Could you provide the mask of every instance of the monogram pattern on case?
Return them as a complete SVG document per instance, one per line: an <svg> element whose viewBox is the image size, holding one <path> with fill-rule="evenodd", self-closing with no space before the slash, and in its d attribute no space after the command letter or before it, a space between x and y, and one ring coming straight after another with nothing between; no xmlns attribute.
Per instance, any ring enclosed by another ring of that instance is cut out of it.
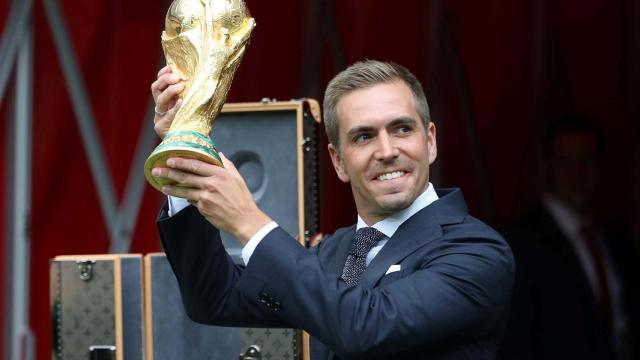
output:
<svg viewBox="0 0 640 360"><path fill-rule="evenodd" d="M89 347L93 345L115 345L115 321L114 284L113 261L96 261L91 279L87 281L80 280L77 264L73 261L64 261L59 263L61 268L60 277L60 314L58 328L60 340L59 352L64 360L84 360L88 358Z"/></svg>
<svg viewBox="0 0 640 360"><path fill-rule="evenodd" d="M301 335L300 331L291 329L253 328L247 328L243 330L241 341L241 348L243 351L252 345L257 345L261 350L262 359L269 360L296 360L301 359L299 348L299 343Z"/></svg>

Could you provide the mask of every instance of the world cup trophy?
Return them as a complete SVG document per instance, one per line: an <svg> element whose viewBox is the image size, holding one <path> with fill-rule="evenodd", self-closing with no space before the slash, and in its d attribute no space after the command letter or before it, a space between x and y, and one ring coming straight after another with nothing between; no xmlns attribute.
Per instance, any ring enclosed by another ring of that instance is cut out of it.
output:
<svg viewBox="0 0 640 360"><path fill-rule="evenodd" d="M214 143L209 135L215 120L224 103L235 72L240 63L255 24L243 0L174 0L166 14L165 27L161 39L165 57L174 74L178 75L185 86L181 94L182 104L162 142L158 145L145 162L144 173L147 181L158 190L170 183L168 179L152 177L151 170L156 167L166 167L166 160L171 157L178 157L198 159L214 165L223 166Z"/></svg>

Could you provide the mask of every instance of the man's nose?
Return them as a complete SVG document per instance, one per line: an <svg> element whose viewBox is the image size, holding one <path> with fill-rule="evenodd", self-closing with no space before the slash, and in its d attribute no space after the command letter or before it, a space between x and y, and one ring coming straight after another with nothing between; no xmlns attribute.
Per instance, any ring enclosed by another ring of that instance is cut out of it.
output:
<svg viewBox="0 0 640 360"><path fill-rule="evenodd" d="M399 151L393 139L387 134L383 133L384 134L379 134L378 139L378 146L376 150L376 159L383 161L396 159L395 158L399 155Z"/></svg>

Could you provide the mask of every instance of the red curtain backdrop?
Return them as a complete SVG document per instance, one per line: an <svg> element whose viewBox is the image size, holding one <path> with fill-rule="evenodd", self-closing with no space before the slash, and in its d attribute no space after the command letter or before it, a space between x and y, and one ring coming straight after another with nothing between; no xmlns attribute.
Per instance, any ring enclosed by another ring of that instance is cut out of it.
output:
<svg viewBox="0 0 640 360"><path fill-rule="evenodd" d="M639 189L630 167L639 162L630 149L635 149L634 88L631 76L637 54L631 29L638 19L631 10L633 0L510 1L506 0L439 2L416 0L390 1L372 0L308 1L282 0L275 2L246 0L258 25L233 84L228 101L257 101L264 97L282 100L310 96L320 98L327 80L348 63L367 58L396 61L410 68L423 82L438 131L439 155L434 173L436 187L462 187L473 214L497 226L505 223L538 191L540 178L535 175L540 132L549 118L567 111L584 113L602 126L609 141L605 164L604 194L598 201L606 213L630 226ZM34 21L35 33L32 208L31 225L31 324L36 336L37 359L49 359L51 346L48 275L48 261L56 255L106 253L110 245L108 233L42 2L35 1ZM169 2L154 0L59 0L94 114L101 142L119 201L121 201L150 96L149 89L161 62L160 36ZM321 182L323 192L332 198L322 197L322 230L327 233L356 220L349 187L337 181L325 151L327 139L323 140ZM154 222L162 197L147 185L130 251L143 253L160 250ZM0 4L0 26L5 24L10 1L4 0ZM2 124L7 128L9 95L2 99ZM7 174L0 169L1 186Z"/></svg>

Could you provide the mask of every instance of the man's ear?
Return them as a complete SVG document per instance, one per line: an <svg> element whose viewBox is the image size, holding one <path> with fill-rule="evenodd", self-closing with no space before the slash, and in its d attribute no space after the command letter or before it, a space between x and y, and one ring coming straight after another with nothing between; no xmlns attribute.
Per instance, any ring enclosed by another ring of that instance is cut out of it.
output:
<svg viewBox="0 0 640 360"><path fill-rule="evenodd" d="M349 178L344 169L342 159L339 151L335 148L333 144L329 143L328 145L328 149L334 168L339 179L347 184L349 182Z"/></svg>
<svg viewBox="0 0 640 360"><path fill-rule="evenodd" d="M429 164L431 165L436 160L437 156L437 149L436 132L436 128L434 123L430 121L429 123L429 127L427 130L427 143L429 158Z"/></svg>

